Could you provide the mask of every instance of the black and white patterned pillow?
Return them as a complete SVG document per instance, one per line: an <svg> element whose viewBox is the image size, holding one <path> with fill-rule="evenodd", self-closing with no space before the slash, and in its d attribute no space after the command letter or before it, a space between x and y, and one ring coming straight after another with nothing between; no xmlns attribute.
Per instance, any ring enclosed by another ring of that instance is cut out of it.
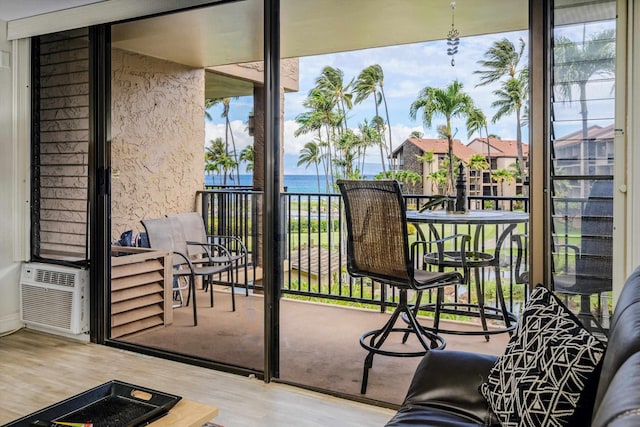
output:
<svg viewBox="0 0 640 427"><path fill-rule="evenodd" d="M480 390L504 427L527 426L538 427L543 426L584 425L579 420L590 419L597 378L605 346L582 326L580 322L553 293L542 287L537 287L526 304L518 326L508 344L504 355L499 358Z"/></svg>

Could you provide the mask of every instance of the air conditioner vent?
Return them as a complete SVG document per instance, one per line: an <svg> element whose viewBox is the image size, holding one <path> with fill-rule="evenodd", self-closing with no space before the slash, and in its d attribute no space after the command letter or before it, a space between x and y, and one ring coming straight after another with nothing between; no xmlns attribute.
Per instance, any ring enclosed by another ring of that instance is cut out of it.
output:
<svg viewBox="0 0 640 427"><path fill-rule="evenodd" d="M73 293L66 291L30 285L22 283L23 315L23 319L27 320L34 323L70 330L72 327L72 313Z"/></svg>
<svg viewBox="0 0 640 427"><path fill-rule="evenodd" d="M75 284L75 278L76 274L74 273L61 272L42 269L38 269L36 275L36 281L39 283L56 285L60 286L73 287Z"/></svg>
<svg viewBox="0 0 640 427"><path fill-rule="evenodd" d="M89 271L85 269L39 263L25 263L22 269L20 281L21 319L27 326L46 329L53 332L60 332L66 334L79 335L89 331Z"/></svg>

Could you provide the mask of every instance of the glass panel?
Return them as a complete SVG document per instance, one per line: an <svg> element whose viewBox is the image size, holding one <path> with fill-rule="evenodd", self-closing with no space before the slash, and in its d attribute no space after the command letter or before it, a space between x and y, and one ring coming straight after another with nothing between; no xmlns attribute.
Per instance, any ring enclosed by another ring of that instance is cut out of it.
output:
<svg viewBox="0 0 640 427"><path fill-rule="evenodd" d="M575 309L587 327L602 330L607 329L611 286L612 255L613 205L615 48L615 1L590 2L578 1L556 2L552 47L554 63L551 108L552 113L551 134L552 260L554 287L557 292L565 296L571 308Z"/></svg>
<svg viewBox="0 0 640 427"><path fill-rule="evenodd" d="M111 76L111 154L112 176L111 222L112 235L111 310L111 338L200 360L256 372L263 372L264 354L263 299L261 295L260 227L263 184L252 181L245 171L253 166L260 170L261 155L253 156L255 146L264 143L262 104L262 8L260 2L226 2L225 4L118 24L112 27ZM186 258L172 255L172 250L184 254ZM190 271L195 274L195 284L191 280Z"/></svg>
<svg viewBox="0 0 640 427"><path fill-rule="evenodd" d="M462 33L458 53L452 59L454 40L446 41L448 31L435 31L437 21L451 23L451 2L433 6L422 1L392 2L374 1L364 10L354 2L341 2L338 15L326 12L335 9L330 1L283 1L283 57L300 56L299 88L284 95L284 183L291 182L295 173L307 178L307 186L290 186L283 196L285 236L285 271L280 306L281 380L362 397L363 365L367 353L360 340L364 333L381 327L404 298L398 286L348 274L345 208L334 182L338 179L365 179L394 178L401 181L408 208L416 210L436 195L447 195L449 167L463 161L470 207L477 209L526 210L528 205L520 175L527 176L528 141L525 120L527 97L521 77L528 68L527 2L508 2L519 10L514 15L495 14L506 2L468 2L455 6L464 18L455 21ZM470 274L470 284L446 289L445 301L459 303L467 312L459 316L450 310L446 322L457 321L450 329L462 328L482 336L482 320L467 315L482 291L487 306L498 307L498 279L510 310L517 311L524 301L524 285L517 283L509 268L516 255L510 235L527 233L523 223L503 234L505 226L493 224L484 227L437 224L437 232L444 237L458 232L475 234L476 249L491 251L501 244L499 276L493 268L482 267ZM365 398L400 404L419 358L376 356L369 374ZM470 132L463 114L447 119L449 111L433 113L432 120L422 119L432 111L418 109L415 119L409 116L413 104L457 103L450 98L426 101L427 87L447 92L455 80L461 83L460 91L471 98L488 122ZM516 53L508 72L478 89L483 56L494 45L501 54ZM415 351L421 348L414 336L403 344L401 335L391 334L384 345L397 350ZM410 242L429 235L431 229L425 224L420 227L409 226ZM508 339L507 333L491 337L491 350L501 354ZM435 291L419 296L411 289L408 296L410 303L434 301ZM471 352L487 342L481 338L460 340ZM403 34L368 31L372 28L406 28ZM433 312L424 309L420 314L426 325L433 325ZM447 134L452 137L454 159L449 163ZM500 315L493 315L491 328L503 325ZM291 16L301 16L301 23L290 24ZM515 96L509 99L496 95L495 91ZM395 325L401 329L406 324L401 320ZM525 170L516 170L518 160Z"/></svg>

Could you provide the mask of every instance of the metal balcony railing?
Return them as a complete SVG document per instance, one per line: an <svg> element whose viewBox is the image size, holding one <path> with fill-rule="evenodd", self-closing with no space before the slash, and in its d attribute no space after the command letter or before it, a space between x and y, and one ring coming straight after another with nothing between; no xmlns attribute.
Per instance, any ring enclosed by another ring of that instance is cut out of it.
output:
<svg viewBox="0 0 640 427"><path fill-rule="evenodd" d="M283 192L282 201L284 247L282 257L284 261L284 279L281 285L281 294L286 297L384 310L397 303L397 295L393 288L370 280L350 277L346 270L345 231L343 221L343 205L339 193L297 193ZM251 268L248 277L239 277L238 286L257 292L262 290L260 215L263 193L248 187L210 189L198 192L205 223L212 234L234 235L242 238L250 254ZM504 258L501 262L500 274L509 310L518 313L524 302L524 286L515 283L512 267L515 263L516 250L511 245L511 240L507 239L503 250ZM470 209L496 209L528 211L528 199L524 197L470 196L468 200ZM491 294L491 284L495 282L493 269L482 272L481 278L486 294L486 304L495 304L495 299ZM417 209L431 198L427 195L405 195L408 210ZM495 242L496 230L490 227L483 229L483 244L489 249ZM458 226L452 230L438 230L442 232L471 233L470 226ZM467 289L454 289L452 299L466 298ZM410 233L416 231L410 226Z"/></svg>

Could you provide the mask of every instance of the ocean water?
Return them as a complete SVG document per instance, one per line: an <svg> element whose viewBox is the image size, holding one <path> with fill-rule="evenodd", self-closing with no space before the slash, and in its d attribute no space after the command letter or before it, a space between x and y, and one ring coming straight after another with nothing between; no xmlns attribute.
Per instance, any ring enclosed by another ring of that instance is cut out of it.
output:
<svg viewBox="0 0 640 427"><path fill-rule="evenodd" d="M320 187L318 187L318 177L315 175L304 175L300 174L290 175L284 174L284 186L286 187L286 191L294 193L316 193L337 192L337 190L326 191L326 180L324 175L320 175ZM219 176L205 175L205 185L221 185L222 181ZM246 174L240 174L240 185L252 186L252 175ZM228 177L227 180L226 185L237 185L237 179L232 181Z"/></svg>

